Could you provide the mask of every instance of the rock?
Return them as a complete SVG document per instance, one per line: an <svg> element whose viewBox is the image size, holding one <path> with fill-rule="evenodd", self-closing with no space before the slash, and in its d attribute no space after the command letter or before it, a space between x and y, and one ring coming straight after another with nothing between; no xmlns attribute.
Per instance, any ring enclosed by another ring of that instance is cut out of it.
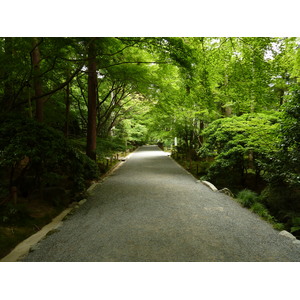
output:
<svg viewBox="0 0 300 300"><path fill-rule="evenodd" d="M94 188L100 183L98 182L96 182L91 185L90 186L87 190L88 195L90 193L91 193Z"/></svg>
<svg viewBox="0 0 300 300"><path fill-rule="evenodd" d="M221 193L223 193L233 198L234 198L234 194L227 188L224 188L218 191Z"/></svg>
<svg viewBox="0 0 300 300"><path fill-rule="evenodd" d="M83 199L79 201L78 204L80 205L84 204L87 200L88 199Z"/></svg>
<svg viewBox="0 0 300 300"><path fill-rule="evenodd" d="M294 244L300 245L300 240L297 240L297 239L293 241L293 245Z"/></svg>
<svg viewBox="0 0 300 300"><path fill-rule="evenodd" d="M204 185L208 186L211 190L216 191L218 191L218 189L211 183L207 181L201 181Z"/></svg>
<svg viewBox="0 0 300 300"><path fill-rule="evenodd" d="M296 237L290 233L285 230L284 230L280 232L279 235L284 236L293 240L296 240Z"/></svg>

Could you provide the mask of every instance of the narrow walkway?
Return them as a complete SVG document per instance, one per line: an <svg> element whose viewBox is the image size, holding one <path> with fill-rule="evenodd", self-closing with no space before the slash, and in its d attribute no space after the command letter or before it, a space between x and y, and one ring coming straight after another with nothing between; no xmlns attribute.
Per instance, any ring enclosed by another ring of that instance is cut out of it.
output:
<svg viewBox="0 0 300 300"><path fill-rule="evenodd" d="M267 223L248 210L242 207L228 196L212 191L201 183L197 183L195 179L156 146L144 146L134 153L127 162L94 189L91 198L68 218L58 230L41 241L35 248L23 261L115 261L119 262L132 261L152 262L157 261L264 261L300 261L300 246L292 243L290 239L282 236Z"/></svg>

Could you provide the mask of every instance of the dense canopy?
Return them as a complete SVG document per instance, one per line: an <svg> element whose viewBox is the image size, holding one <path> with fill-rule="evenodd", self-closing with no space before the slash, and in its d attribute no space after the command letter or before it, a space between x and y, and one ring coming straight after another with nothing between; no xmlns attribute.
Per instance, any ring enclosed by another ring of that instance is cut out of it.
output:
<svg viewBox="0 0 300 300"><path fill-rule="evenodd" d="M220 189L226 187L236 194L245 189L255 192L259 203L269 210L275 219L283 223L286 229L299 233L300 225L300 117L300 39L281 37L154 37L56 38L52 37L26 38L0 37L0 191L1 223L13 222L22 210L19 206L23 199L33 197L37 193L47 194L49 189L59 189L69 193L70 200L78 197L92 180L96 180L108 167L108 159L146 143L155 144L172 149L175 158L186 164L197 177L211 181ZM60 195L55 203L61 204Z"/></svg>

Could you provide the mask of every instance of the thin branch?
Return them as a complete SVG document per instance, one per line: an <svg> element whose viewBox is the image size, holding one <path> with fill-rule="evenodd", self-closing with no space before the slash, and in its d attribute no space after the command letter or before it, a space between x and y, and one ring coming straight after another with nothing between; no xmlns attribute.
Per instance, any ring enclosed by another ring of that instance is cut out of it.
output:
<svg viewBox="0 0 300 300"><path fill-rule="evenodd" d="M80 88L81 95L83 98L86 105L87 107L88 105L88 103L84 93L83 88L80 81L78 76L77 75L76 80L78 84L79 90Z"/></svg>
<svg viewBox="0 0 300 300"><path fill-rule="evenodd" d="M135 44L125 46L125 47L118 51L114 53L107 54L103 54L101 55L108 56L112 56L118 54L122 52L127 48L132 47L133 47L138 43L133 43Z"/></svg>
<svg viewBox="0 0 300 300"><path fill-rule="evenodd" d="M109 92L107 94L103 99L104 100L101 100L98 104L97 109L106 101L109 96L110 96L111 92L115 91L117 88L114 88L114 84L116 83L113 83L113 85Z"/></svg>
<svg viewBox="0 0 300 300"><path fill-rule="evenodd" d="M85 118L81 108L79 99L71 92L70 93L75 100L76 100L77 104L81 117L85 124L87 124L87 122L86 118Z"/></svg>
<svg viewBox="0 0 300 300"><path fill-rule="evenodd" d="M71 82L74 77L80 72L83 66L82 64L80 67L75 70L73 74L69 77L69 79L64 82L64 83L60 85L56 88L37 97L33 97L32 100L34 100L45 97L51 95L67 86L67 84Z"/></svg>
<svg viewBox="0 0 300 300"><path fill-rule="evenodd" d="M55 57L51 67L47 70L40 74L39 75L38 77L41 77L47 73L53 70L55 67L57 59L57 57Z"/></svg>
<svg viewBox="0 0 300 300"><path fill-rule="evenodd" d="M129 93L124 96L125 92L125 88L123 88L122 93L118 100L116 100L117 96L119 92L112 98L110 103L109 106L104 113L99 119L98 127L101 126L107 122L113 111L117 106L122 107L120 104L120 101L127 97L130 93ZM105 120L101 122L102 119L104 119ZM119 91L121 90L120 88Z"/></svg>
<svg viewBox="0 0 300 300"><path fill-rule="evenodd" d="M139 62L122 62L113 64L106 66L102 66L99 68L107 68L112 67L117 65L126 64L169 64L169 62L143 62L137 61Z"/></svg>

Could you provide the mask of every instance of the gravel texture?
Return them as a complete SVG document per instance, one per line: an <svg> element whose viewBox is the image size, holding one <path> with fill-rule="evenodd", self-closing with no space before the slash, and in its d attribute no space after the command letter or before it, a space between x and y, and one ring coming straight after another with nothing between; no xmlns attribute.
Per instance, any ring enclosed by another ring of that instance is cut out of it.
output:
<svg viewBox="0 0 300 300"><path fill-rule="evenodd" d="M189 262L204 261L208 262L239 261L300 261L300 245L293 243L292 239L280 234L269 224L248 210L242 207L231 198L221 193L214 192L194 178L156 146L143 146L133 153L130 158L118 169L92 190L91 195L86 202L64 221L62 226L35 246L33 250L22 261L45 261L49 262L68 261L77 262L81 261L94 262L100 261L133 262L163 262L167 261L180 262Z"/></svg>

